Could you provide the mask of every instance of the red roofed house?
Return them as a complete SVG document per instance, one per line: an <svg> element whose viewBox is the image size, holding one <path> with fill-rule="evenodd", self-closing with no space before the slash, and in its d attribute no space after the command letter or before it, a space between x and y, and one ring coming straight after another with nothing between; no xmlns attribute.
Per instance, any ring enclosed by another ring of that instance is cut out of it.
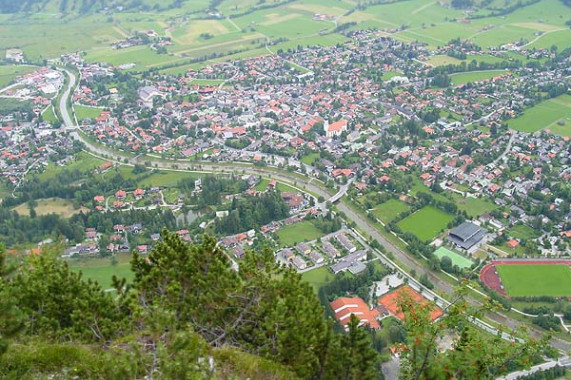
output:
<svg viewBox="0 0 571 380"><path fill-rule="evenodd" d="M330 303L330 305L334 312L335 316L339 323L347 329L347 325L350 320L351 314L354 314L360 321L359 325L368 324L371 329L379 329L380 325L376 318L378 318L379 314L377 310L370 310L366 303L360 297L351 298L345 297L341 297Z"/></svg>
<svg viewBox="0 0 571 380"><path fill-rule="evenodd" d="M347 127L348 123L346 120L342 119L338 121L330 124L325 123L324 127L326 134L327 138L331 138L335 136L340 136L343 132L347 130Z"/></svg>
<svg viewBox="0 0 571 380"><path fill-rule="evenodd" d="M145 190L138 188L133 193L133 194L137 200L141 199L144 195L145 194Z"/></svg>
<svg viewBox="0 0 571 380"><path fill-rule="evenodd" d="M124 200L126 196L126 192L124 190L121 190L117 191L115 195L118 200Z"/></svg>
<svg viewBox="0 0 571 380"><path fill-rule="evenodd" d="M519 244L519 242L515 240L511 239L513 240L510 240L506 243L508 247L513 249L517 247Z"/></svg>
<svg viewBox="0 0 571 380"><path fill-rule="evenodd" d="M98 195L94 197L94 201L98 203L102 203L105 199L105 197L101 195Z"/></svg>

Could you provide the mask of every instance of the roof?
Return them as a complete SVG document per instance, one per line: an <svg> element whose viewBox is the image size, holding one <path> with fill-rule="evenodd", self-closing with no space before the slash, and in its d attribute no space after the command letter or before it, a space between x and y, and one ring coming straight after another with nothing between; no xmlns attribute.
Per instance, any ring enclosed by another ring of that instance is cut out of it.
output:
<svg viewBox="0 0 571 380"><path fill-rule="evenodd" d="M361 321L360 325L368 324L373 329L380 329L380 324L376 319L379 315L378 310L370 310L366 303L359 297L352 298L344 297L340 297L329 304L335 313L335 317L341 325L346 326L350 320L351 313L353 314Z"/></svg>
<svg viewBox="0 0 571 380"><path fill-rule="evenodd" d="M423 305L427 305L431 303L419 293L414 290L409 286L405 285L385 295L379 299L378 303L383 306L393 315L399 319L404 320L404 314L398 305L399 298L406 295L411 297L414 302ZM433 305L430 313L430 317L433 321L440 317L443 313L441 309L434 305Z"/></svg>
<svg viewBox="0 0 571 380"><path fill-rule="evenodd" d="M469 249L477 243L483 238L485 234L485 230L481 228L470 222L465 222L450 231L448 238L448 240L460 247L467 250Z"/></svg>

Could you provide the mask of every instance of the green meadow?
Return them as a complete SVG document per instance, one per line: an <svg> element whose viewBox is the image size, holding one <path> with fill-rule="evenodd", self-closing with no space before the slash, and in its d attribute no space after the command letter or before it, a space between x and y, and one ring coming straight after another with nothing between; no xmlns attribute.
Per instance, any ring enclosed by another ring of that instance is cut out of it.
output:
<svg viewBox="0 0 571 380"><path fill-rule="evenodd" d="M544 101L524 111L522 115L518 117L508 121L508 127L519 131L532 133L547 128L553 129L552 131L565 136L571 136L571 123L569 123L571 116L571 95L562 95L558 97ZM564 125L557 125L559 123Z"/></svg>

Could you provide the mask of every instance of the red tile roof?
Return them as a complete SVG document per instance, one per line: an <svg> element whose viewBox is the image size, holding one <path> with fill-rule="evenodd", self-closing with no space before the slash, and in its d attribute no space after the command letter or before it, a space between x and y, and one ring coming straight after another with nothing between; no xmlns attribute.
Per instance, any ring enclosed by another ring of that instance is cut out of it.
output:
<svg viewBox="0 0 571 380"><path fill-rule="evenodd" d="M385 295L379 299L379 305L383 306L393 315L399 319L404 320L404 315L398 304L399 298L405 295L411 297L414 302L423 305L429 304L430 301L425 298L420 294L407 285L405 285ZM441 309L433 305L430 313L430 317L433 321L440 317L443 314Z"/></svg>
<svg viewBox="0 0 571 380"><path fill-rule="evenodd" d="M354 314L361 321L360 325L367 324L373 329L380 329L380 324L376 319L379 315L378 310L370 310L366 303L360 297L351 298L345 297L341 297L330 303L331 307L335 313L335 317L341 325L346 326L350 320L351 314Z"/></svg>

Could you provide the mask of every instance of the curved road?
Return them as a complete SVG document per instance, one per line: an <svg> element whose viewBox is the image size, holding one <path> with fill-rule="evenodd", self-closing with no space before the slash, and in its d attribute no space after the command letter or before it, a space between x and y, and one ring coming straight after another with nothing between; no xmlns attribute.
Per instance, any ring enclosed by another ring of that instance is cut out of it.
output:
<svg viewBox="0 0 571 380"><path fill-rule="evenodd" d="M119 152L94 145L79 133L73 130L71 136L85 145L89 151L98 155L116 159L116 161L133 165L137 163L150 162L153 167L170 170L221 173L243 172L248 174L268 176L297 187L302 187L306 190L324 198L328 200L331 196L323 187L315 185L316 181L312 179L308 180L297 177L288 176L282 172L277 172L270 167L238 166L231 163L222 164L202 163L193 163L173 160L172 162L158 161L154 160L150 157L134 158L128 157ZM454 292L455 287L428 270L419 262L396 246L376 229L367 218L363 217L352 209L347 203L340 199L337 204L337 208L346 215L348 219L354 221L361 230L380 243L404 266L415 270L418 275L426 274L439 291L450 295ZM70 89L74 87L76 82L74 74L64 69L70 79L68 87L64 92L59 105L66 129L77 129L73 122L67 110L66 103L70 95ZM497 312L486 314L488 318L515 331L523 324ZM552 343L557 349L567 352L571 347L570 343L553 337ZM479 301L471 299L470 303L479 304ZM542 332L535 330L537 336ZM178 166L175 170L172 165Z"/></svg>

